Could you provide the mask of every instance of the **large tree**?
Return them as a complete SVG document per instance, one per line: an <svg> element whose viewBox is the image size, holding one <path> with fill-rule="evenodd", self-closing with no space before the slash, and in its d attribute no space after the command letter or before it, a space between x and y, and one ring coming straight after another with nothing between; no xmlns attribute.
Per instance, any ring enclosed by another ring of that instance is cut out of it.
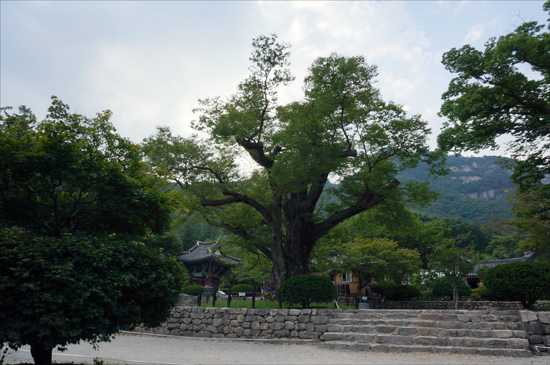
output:
<svg viewBox="0 0 550 365"><path fill-rule="evenodd" d="M201 141L196 137L189 139L174 136L165 128L146 140L144 147L158 171L171 177L204 207L211 208L204 213L210 220L230 231L272 260L272 284L277 287L287 278L308 272L309 256L316 242L334 227L351 217L379 205L404 204L413 200L420 204L428 202L427 184L400 184L395 177L400 170L415 166L421 161L426 161L434 168L439 166L437 157L430 153L426 141L430 131L419 115L408 116L401 106L383 100L375 87L376 67L367 64L363 56L346 57L335 54L314 60L304 81L304 99L284 105L277 104L277 89L293 80L289 68L289 45L278 42L274 36L261 36L254 40L249 77L239 85L237 93L224 100L218 97L200 100L199 119L192 124L198 131L209 134L207 140ZM243 155L253 160L253 172L240 170L238 163ZM338 181L338 185L330 185L328 180Z"/></svg>
<svg viewBox="0 0 550 365"><path fill-rule="evenodd" d="M39 123L28 108L21 107L17 115L4 110L6 115L0 115L0 226L14 227L0 229L0 341L15 349L28 343L31 347L31 353L37 365L50 365L53 348L83 341L95 342L109 339L117 331L142 323L155 327L168 317L170 309L176 302L184 281L183 268L172 258L165 256L158 250L149 250L143 244L127 240L122 236L159 232L168 227L171 209L168 183L147 171L138 146L119 136L109 121L110 111L105 111L92 118L69 112L69 107L54 97L46 119ZM13 226L21 226L30 229L31 233Z"/></svg>
<svg viewBox="0 0 550 365"><path fill-rule="evenodd" d="M491 38L485 45L485 51L477 50L468 44L458 49L453 48L443 55L443 63L447 70L458 75L451 82L448 89L442 96L444 101L439 114L449 119L438 138L439 147L458 153L467 150L477 151L487 148L497 149L499 146L496 139L501 136L511 136L512 140L509 146L509 151L515 160L508 164L514 168L512 179L522 190L540 182L550 171L550 33L543 31L544 25L533 22L525 22L512 33L496 38ZM544 11L550 11L550 0L544 4Z"/></svg>
<svg viewBox="0 0 550 365"><path fill-rule="evenodd" d="M107 110L92 118L69 112L69 107L56 97L52 97L52 105L46 118L39 122L28 108L20 108L21 113L0 115L0 219L9 224L28 227L38 233L56 237L82 230L104 233L126 233L141 234L151 231L161 232L168 226L170 209L169 197L165 182L147 171L139 147L118 135L109 121L111 112Z"/></svg>

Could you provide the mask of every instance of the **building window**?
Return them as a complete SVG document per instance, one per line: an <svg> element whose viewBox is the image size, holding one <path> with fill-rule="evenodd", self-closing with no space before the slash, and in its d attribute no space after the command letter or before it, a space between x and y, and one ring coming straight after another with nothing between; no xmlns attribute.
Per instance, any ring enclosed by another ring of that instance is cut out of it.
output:
<svg viewBox="0 0 550 365"><path fill-rule="evenodd" d="M352 282L353 280L352 276L352 272L346 272L341 274L341 282Z"/></svg>

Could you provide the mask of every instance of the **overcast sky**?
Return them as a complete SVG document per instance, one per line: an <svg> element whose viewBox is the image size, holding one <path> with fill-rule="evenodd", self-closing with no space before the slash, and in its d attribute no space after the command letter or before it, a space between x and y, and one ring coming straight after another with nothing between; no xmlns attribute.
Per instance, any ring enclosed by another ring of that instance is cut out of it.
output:
<svg viewBox="0 0 550 365"><path fill-rule="evenodd" d="M169 126L177 135L190 136L190 121L196 117L192 112L199 98L231 95L240 81L247 78L252 39L260 35L278 34L280 40L291 43L291 69L296 78L295 83L279 92L282 103L302 99L302 81L313 59L335 52L347 56L364 55L368 63L378 65L378 85L384 98L402 105L412 113L420 113L432 128L431 146L435 148L435 139L444 120L436 115L441 105L441 97L453 76L441 66L442 53L467 43L481 50L488 38L509 33L524 21L536 20L545 23L548 16L542 9L543 1L362 1L358 2L226 1L4 1L0 2L1 17L0 106L29 106L41 120L46 114L52 94L71 106L72 111L91 117L97 112L110 108L113 113L112 121L120 135L137 142L154 133L157 125Z"/></svg>

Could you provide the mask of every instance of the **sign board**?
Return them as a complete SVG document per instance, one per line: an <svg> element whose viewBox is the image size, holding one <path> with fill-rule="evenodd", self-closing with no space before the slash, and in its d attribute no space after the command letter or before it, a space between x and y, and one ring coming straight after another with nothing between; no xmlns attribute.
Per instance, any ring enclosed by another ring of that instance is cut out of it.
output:
<svg viewBox="0 0 550 365"><path fill-rule="evenodd" d="M239 297L245 297L245 293L243 292L239 292Z"/></svg>
<svg viewBox="0 0 550 365"><path fill-rule="evenodd" d="M364 296L362 298L363 301L367 301L368 299L368 297Z"/></svg>

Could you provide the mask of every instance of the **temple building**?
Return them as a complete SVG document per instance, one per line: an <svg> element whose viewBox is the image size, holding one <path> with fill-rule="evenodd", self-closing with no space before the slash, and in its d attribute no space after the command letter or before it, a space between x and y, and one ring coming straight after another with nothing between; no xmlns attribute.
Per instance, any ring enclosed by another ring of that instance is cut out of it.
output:
<svg viewBox="0 0 550 365"><path fill-rule="evenodd" d="M242 259L235 258L224 254L220 252L221 245L215 243L211 243L198 241L197 244L190 249L176 256L178 261L183 263L188 271L190 276L189 285L196 284L204 286L211 286L219 288L221 282L221 278L229 272L234 267L241 264Z"/></svg>

